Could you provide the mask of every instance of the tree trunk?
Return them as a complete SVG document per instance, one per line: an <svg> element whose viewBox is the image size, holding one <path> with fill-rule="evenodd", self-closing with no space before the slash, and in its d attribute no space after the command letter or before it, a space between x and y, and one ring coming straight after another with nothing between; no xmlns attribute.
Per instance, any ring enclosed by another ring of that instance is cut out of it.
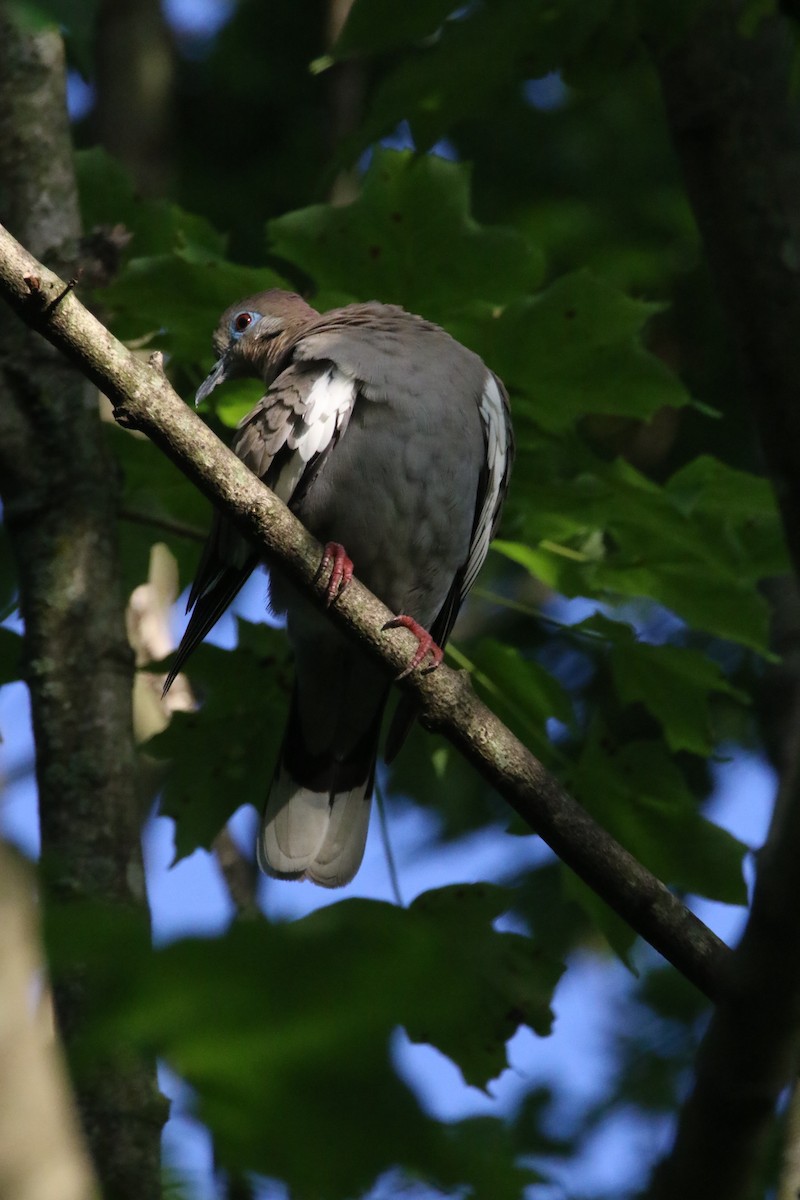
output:
<svg viewBox="0 0 800 1200"><path fill-rule="evenodd" d="M43 873L51 897L58 902L85 897L141 905L145 903L136 756L131 725L132 655L126 639L116 535L118 477L104 440L95 392L43 339L26 331L9 313L0 314L0 485L9 536L18 571L20 606L25 625L25 673L31 695L42 840ZM3 218L50 263L64 265L75 262L80 226L65 97L63 46L56 32L22 33L8 16L0 14L0 170ZM160 1135L164 1106L157 1090L154 1062L132 1062L124 1068L99 1063L78 1082L79 1109L105 1194L118 1200L153 1200L160 1195ZM79 967L54 990L58 1022L68 1047L72 1032L81 1026L86 998Z"/></svg>

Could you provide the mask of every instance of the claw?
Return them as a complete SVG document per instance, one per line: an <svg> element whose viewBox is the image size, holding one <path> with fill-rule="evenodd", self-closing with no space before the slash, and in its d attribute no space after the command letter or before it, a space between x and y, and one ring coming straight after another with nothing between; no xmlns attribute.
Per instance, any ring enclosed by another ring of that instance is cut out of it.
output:
<svg viewBox="0 0 800 1200"><path fill-rule="evenodd" d="M329 607L341 594L353 578L354 568L352 561L341 544L334 542L329 542L324 546L323 555L317 573L316 580L323 585L326 606ZM330 572L326 585L324 580L328 570Z"/></svg>
<svg viewBox="0 0 800 1200"><path fill-rule="evenodd" d="M384 630L403 627L409 630L417 640L418 644L417 649L406 667L395 679L401 680L417 669L427 656L431 656L431 663L423 669L423 674L430 673L440 665L444 656L444 652L433 639L430 633L411 617L406 615L398 615L383 626Z"/></svg>

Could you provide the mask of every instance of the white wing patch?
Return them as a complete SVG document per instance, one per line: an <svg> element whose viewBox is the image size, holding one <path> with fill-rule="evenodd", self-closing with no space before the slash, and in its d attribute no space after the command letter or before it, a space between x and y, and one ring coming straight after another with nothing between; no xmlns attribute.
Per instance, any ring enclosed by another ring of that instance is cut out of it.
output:
<svg viewBox="0 0 800 1200"><path fill-rule="evenodd" d="M479 410L485 435L488 476L485 496L474 530L461 590L462 598L471 589L486 557L502 505L511 463L511 437L506 402L496 377L488 372L479 404Z"/></svg>
<svg viewBox="0 0 800 1200"><path fill-rule="evenodd" d="M313 457L326 449L336 434L344 432L355 402L357 389L355 381L332 364L314 382L300 411L290 427L284 444L294 452L282 468L273 488L274 492L287 504L290 500L306 468Z"/></svg>

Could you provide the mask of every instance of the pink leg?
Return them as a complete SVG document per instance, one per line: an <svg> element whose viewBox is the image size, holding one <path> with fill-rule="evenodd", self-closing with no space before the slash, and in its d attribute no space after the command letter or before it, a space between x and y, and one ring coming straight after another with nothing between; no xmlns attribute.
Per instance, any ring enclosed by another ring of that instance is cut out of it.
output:
<svg viewBox="0 0 800 1200"><path fill-rule="evenodd" d="M353 564L342 545L335 542L328 542L324 548L323 554L317 574L317 579L320 583L324 583L325 576L330 572L327 583L324 587L325 602L328 607L337 599L352 579L354 571Z"/></svg>
<svg viewBox="0 0 800 1200"><path fill-rule="evenodd" d="M416 651L405 669L396 678L401 679L407 676L421 664L429 653L431 657L431 663L423 669L424 674L430 673L440 665L444 656L444 652L434 641L430 633L411 617L406 615L398 615L384 625L383 629L398 628L407 628L417 640L418 644Z"/></svg>

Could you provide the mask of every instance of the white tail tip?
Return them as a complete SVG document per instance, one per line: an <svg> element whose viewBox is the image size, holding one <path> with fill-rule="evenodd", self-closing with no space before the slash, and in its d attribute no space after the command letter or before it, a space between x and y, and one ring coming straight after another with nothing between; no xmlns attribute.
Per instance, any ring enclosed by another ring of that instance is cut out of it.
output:
<svg viewBox="0 0 800 1200"><path fill-rule="evenodd" d="M355 876L363 858L370 816L370 779L358 787L331 795L327 792L315 792L296 783L284 768L279 767L274 778L259 832L257 851L259 865L266 874L277 878L293 880L308 879L321 886L331 888L343 886Z"/></svg>

